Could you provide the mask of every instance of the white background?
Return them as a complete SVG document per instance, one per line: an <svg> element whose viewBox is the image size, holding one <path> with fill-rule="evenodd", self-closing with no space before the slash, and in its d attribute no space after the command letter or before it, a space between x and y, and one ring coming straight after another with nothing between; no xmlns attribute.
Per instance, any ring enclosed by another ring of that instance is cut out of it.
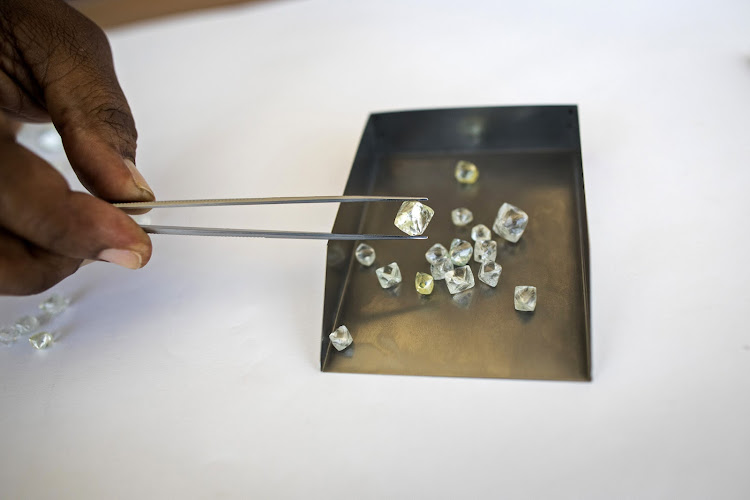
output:
<svg viewBox="0 0 750 500"><path fill-rule="evenodd" d="M569 383L323 374L318 365L325 259L324 242L154 237L154 258L144 270L132 272L97 262L55 288L76 301L54 324L60 338L47 352L36 352L23 342L0 350L0 494L2 498L737 498L750 498L750 356L748 236L750 173L750 4L746 2L512 2L398 1L356 2L342 0L269 3L149 24L110 33L117 68L140 131L138 164L160 199L341 193L369 112L436 107L579 103L592 254L593 383ZM222 209L153 213L153 221L329 231L337 206ZM34 311L41 297L0 299L0 322ZM63 158L47 155L65 169Z"/></svg>

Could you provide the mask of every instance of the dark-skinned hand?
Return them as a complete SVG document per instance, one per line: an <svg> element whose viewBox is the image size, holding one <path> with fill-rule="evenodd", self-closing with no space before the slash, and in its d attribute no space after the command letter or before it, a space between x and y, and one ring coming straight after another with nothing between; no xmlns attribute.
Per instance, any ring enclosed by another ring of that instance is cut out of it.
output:
<svg viewBox="0 0 750 500"><path fill-rule="evenodd" d="M107 38L99 27L61 0L0 0L0 295L23 295L41 292L74 273L86 259L111 262L131 269L141 268L151 257L151 240L129 216L108 202L154 200L153 192L135 166L136 130L131 112L117 80ZM71 191L64 178L46 162L15 141L16 121L51 121L59 132L68 158L79 179L91 194Z"/></svg>

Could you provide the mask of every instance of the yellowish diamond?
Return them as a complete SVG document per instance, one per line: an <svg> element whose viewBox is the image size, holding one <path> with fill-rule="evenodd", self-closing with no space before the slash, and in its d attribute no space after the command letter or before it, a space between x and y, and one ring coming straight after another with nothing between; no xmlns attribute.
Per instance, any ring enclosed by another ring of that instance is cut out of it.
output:
<svg viewBox="0 0 750 500"><path fill-rule="evenodd" d="M427 295L431 294L434 288L434 279L430 274L419 272L416 273L415 283L416 291L423 295Z"/></svg>
<svg viewBox="0 0 750 500"><path fill-rule="evenodd" d="M29 341L33 347L39 350L44 349L50 346L53 342L53 336L48 332L43 331L33 335L29 337Z"/></svg>
<svg viewBox="0 0 750 500"><path fill-rule="evenodd" d="M476 182L479 176L479 172L477 166L472 163L467 161L461 160L456 163L454 174L457 181L463 184L472 184Z"/></svg>

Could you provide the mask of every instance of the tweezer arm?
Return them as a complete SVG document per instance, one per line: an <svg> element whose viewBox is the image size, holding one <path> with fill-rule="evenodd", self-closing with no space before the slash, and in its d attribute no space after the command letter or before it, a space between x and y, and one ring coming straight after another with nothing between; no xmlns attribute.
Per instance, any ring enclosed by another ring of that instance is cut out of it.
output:
<svg viewBox="0 0 750 500"><path fill-rule="evenodd" d="M285 197L218 199L186 200L117 203L113 205L118 208L127 209L167 208L190 207L229 206L252 205L293 204L318 203L368 202L407 201L427 201L426 197L403 197L381 196L316 196L312 197Z"/></svg>
<svg viewBox="0 0 750 500"><path fill-rule="evenodd" d="M427 236L386 235L370 234L344 234L309 232L262 230L252 230L217 228L147 225L141 225L145 232L153 234L233 237L277 238L284 239L304 239L327 240L420 240L427 239Z"/></svg>

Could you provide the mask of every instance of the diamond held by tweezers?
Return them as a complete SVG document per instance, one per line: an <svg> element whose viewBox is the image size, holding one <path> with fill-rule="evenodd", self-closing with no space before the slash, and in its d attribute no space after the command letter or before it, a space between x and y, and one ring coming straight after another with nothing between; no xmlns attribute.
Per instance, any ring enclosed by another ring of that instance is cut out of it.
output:
<svg viewBox="0 0 750 500"><path fill-rule="evenodd" d="M513 243L518 242L527 226L529 218L526 212L515 206L505 202L500 208L496 219L493 225L493 230L500 236Z"/></svg>
<svg viewBox="0 0 750 500"><path fill-rule="evenodd" d="M357 247L355 251L355 256L358 262L364 266L368 267L372 265L376 257L375 250L371 246L364 243L360 243Z"/></svg>
<svg viewBox="0 0 750 500"><path fill-rule="evenodd" d="M451 294L455 294L474 287L475 284L473 274L469 266L456 267L454 270L447 272L445 276L446 283Z"/></svg>
<svg viewBox="0 0 750 500"><path fill-rule="evenodd" d="M337 351L341 351L345 349L353 343L353 339L348 329L345 325L342 325L333 332L329 334L329 338L332 344Z"/></svg>
<svg viewBox="0 0 750 500"><path fill-rule="evenodd" d="M405 233L411 236L422 235L429 224L434 214L434 210L428 206L416 201L404 201L401 206L394 221L395 226Z"/></svg>
<svg viewBox="0 0 750 500"><path fill-rule="evenodd" d="M517 311L534 311L537 303L537 289L533 286L516 286L514 294L514 306Z"/></svg>
<svg viewBox="0 0 750 500"><path fill-rule="evenodd" d="M385 289L391 288L401 283L402 279L400 268L396 262L392 262L392 263L377 269L376 274L381 287Z"/></svg>

